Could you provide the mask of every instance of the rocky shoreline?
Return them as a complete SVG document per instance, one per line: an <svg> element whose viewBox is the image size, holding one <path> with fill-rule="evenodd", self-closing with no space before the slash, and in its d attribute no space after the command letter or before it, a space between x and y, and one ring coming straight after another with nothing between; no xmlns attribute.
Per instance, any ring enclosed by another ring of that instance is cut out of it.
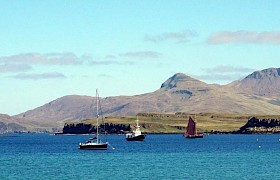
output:
<svg viewBox="0 0 280 180"><path fill-rule="evenodd" d="M250 117L252 118L249 118L248 122L238 130L236 131L214 131L208 132L206 133L213 134L280 134L280 119L272 118L263 118L263 119L255 117Z"/></svg>
<svg viewBox="0 0 280 180"><path fill-rule="evenodd" d="M239 134L279 134L280 132L280 120L278 119L273 118L269 119L260 119L255 117L251 117L245 125L241 127L238 131L232 133Z"/></svg>

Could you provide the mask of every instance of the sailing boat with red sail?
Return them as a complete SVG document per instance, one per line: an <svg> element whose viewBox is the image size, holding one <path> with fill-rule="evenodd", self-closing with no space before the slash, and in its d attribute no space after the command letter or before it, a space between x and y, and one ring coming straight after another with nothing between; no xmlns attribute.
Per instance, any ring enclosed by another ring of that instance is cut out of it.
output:
<svg viewBox="0 0 280 180"><path fill-rule="evenodd" d="M197 132L195 119L194 121L193 119L190 115L187 128L185 133L185 137L188 138L203 138L203 134L198 134Z"/></svg>

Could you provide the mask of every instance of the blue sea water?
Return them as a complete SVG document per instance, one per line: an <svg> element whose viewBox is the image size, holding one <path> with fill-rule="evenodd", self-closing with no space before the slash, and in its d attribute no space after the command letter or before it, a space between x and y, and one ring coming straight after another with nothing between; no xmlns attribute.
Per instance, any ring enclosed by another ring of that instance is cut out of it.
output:
<svg viewBox="0 0 280 180"><path fill-rule="evenodd" d="M111 135L107 136L109 142L115 149L110 148L106 151L78 150L78 144L87 140L90 136L51 136L47 134L5 134L0 136L0 179L81 179L280 179L280 145L279 141L280 135L212 135L206 136L202 139L187 139L179 134L147 135L145 142L126 142L124 135Z"/></svg>

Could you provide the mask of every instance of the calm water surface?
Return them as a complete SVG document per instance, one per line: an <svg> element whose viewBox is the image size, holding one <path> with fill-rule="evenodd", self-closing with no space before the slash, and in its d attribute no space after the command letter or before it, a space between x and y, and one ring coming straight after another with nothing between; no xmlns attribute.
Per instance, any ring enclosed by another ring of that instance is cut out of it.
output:
<svg viewBox="0 0 280 180"><path fill-rule="evenodd" d="M148 135L144 142L127 142L124 135L111 135L107 137L110 143L116 150L110 149L106 151L78 150L78 144L87 140L90 136L51 136L47 134L6 134L0 136L0 180L11 179L280 179L280 135L212 135L206 136L202 139L186 139L180 135Z"/></svg>

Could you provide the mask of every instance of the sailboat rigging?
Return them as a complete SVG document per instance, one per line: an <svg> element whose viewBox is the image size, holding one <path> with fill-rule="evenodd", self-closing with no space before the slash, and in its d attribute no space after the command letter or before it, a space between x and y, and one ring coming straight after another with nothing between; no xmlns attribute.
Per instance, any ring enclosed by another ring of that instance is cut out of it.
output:
<svg viewBox="0 0 280 180"><path fill-rule="evenodd" d="M99 108L101 107L99 102L99 98L98 89L96 89L96 103L97 107L96 112L97 119L96 122L96 137L91 138L85 143L80 143L79 145L79 149L97 150L107 150L108 145L107 139L105 143L101 142L101 139L99 137Z"/></svg>

